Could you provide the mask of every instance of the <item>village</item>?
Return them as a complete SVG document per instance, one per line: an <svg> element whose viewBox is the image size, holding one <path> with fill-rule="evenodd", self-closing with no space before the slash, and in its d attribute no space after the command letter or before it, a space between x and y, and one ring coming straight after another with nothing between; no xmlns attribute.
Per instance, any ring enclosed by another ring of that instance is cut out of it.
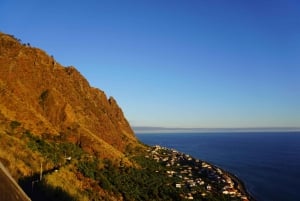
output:
<svg viewBox="0 0 300 201"><path fill-rule="evenodd" d="M175 183L170 185L175 185L181 194L180 195L183 199L188 200L201 200L208 196L212 194L217 194L225 197L231 200L238 200L247 201L251 200L247 194L244 188L241 183L237 178L230 174L224 171L219 168L208 163L194 158L186 154L181 153L173 149L170 149L156 145L150 149L148 149L148 155L146 155L147 158L151 158L157 162L161 163L166 167L163 173L169 177L174 178ZM155 171L159 173L159 170Z"/></svg>

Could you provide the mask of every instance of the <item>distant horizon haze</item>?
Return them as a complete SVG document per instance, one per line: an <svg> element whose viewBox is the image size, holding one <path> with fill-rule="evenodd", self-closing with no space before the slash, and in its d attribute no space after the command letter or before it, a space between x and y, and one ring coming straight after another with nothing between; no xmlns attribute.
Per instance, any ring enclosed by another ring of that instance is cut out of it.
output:
<svg viewBox="0 0 300 201"><path fill-rule="evenodd" d="M295 0L253 1L182 1L178 0L150 1L127 0L103 1L90 0L84 1L53 1L45 2L34 0L23 1L13 0L1 0L0 5L0 32L11 34L32 46L43 49L63 66L74 66L85 76L91 85L104 91L107 95L115 98L132 126L199 128L234 128L271 127L300 128L300 2Z"/></svg>
<svg viewBox="0 0 300 201"><path fill-rule="evenodd" d="M249 132L295 132L299 133L300 131L300 127L257 127L247 128L243 127L237 128L228 128L230 127L224 128L190 128L160 127L149 127L137 126L133 126L132 128L136 134L149 133L149 134L154 133L186 133L215 133L224 132L233 133L242 132L240 133Z"/></svg>

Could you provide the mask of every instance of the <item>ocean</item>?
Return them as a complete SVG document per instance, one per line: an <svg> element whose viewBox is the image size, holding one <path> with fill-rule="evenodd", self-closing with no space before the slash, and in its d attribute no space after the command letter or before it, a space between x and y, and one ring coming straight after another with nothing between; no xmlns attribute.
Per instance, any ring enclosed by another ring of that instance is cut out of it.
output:
<svg viewBox="0 0 300 201"><path fill-rule="evenodd" d="M190 133L136 134L140 141L149 145L159 145L175 149L199 159L204 160L222 168L232 173L238 177L244 182L249 193L258 201L300 201L300 132L264 132L262 133L256 132L254 133Z"/></svg>

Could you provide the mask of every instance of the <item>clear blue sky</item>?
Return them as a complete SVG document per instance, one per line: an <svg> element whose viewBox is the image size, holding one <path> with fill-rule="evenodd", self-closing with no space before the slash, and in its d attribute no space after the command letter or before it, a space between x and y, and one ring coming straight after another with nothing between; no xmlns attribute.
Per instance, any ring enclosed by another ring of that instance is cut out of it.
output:
<svg viewBox="0 0 300 201"><path fill-rule="evenodd" d="M115 97L132 126L195 127L213 128L228 127L300 127L300 4L298 0L197 0L119 0L53 0L49 1L35 0L0 0L0 31L14 35L22 41L45 50L64 66L73 65L87 78L91 85L105 91L107 95Z"/></svg>

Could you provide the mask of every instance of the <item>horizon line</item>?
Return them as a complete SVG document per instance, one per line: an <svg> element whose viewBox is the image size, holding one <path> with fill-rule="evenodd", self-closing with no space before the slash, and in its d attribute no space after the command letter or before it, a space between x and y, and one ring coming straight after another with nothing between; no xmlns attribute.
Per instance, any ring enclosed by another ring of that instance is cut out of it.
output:
<svg viewBox="0 0 300 201"><path fill-rule="evenodd" d="M133 129L135 133L160 133L181 132L209 132L300 132L300 127L235 127L229 128L231 127L225 128L194 128L166 127L162 127L142 126L132 126L132 130Z"/></svg>

